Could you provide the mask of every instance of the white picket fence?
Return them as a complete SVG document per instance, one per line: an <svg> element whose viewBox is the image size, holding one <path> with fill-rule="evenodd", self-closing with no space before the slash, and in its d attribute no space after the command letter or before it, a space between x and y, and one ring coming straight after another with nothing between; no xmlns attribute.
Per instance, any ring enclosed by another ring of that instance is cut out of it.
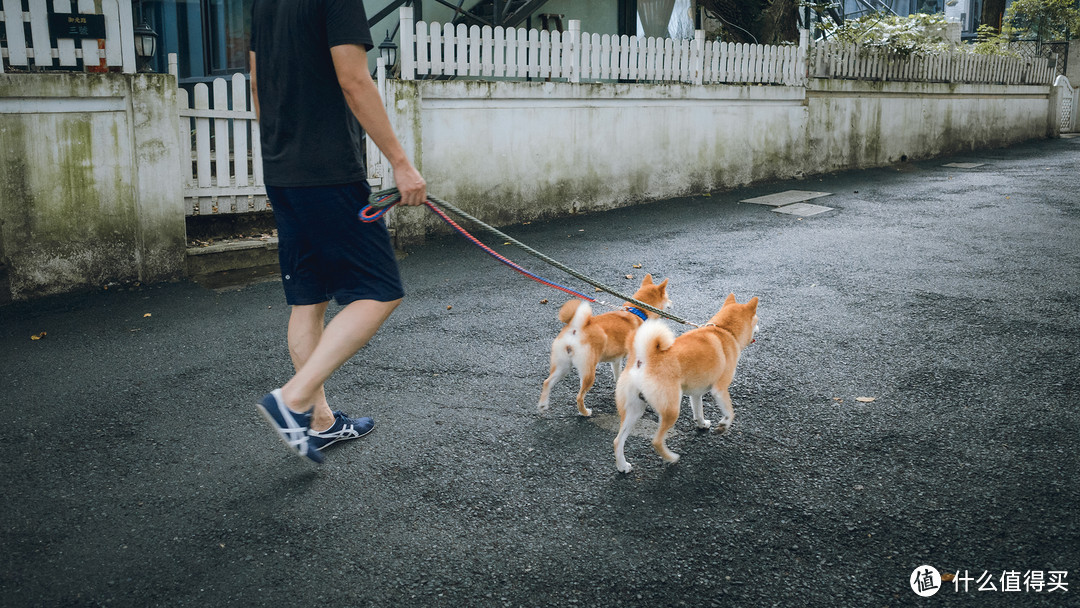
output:
<svg viewBox="0 0 1080 608"><path fill-rule="evenodd" d="M234 74L230 82L221 77L214 80L212 88L203 83L195 84L192 103L185 88L178 91L180 142L188 142L190 152L182 170L184 200L186 215L200 215L240 213L269 209L264 187L259 128L251 100L249 83L243 74ZM174 55L170 55L170 69L175 70Z"/></svg>
<svg viewBox="0 0 1080 608"><path fill-rule="evenodd" d="M411 6L400 8L401 29L401 77L406 80L444 76L491 78L561 79L570 82L622 80L641 82L681 82L691 84L729 83L756 83L798 86L806 83L806 45L761 45L706 42L702 31L697 31L694 40L681 40L593 34L580 32L580 20L570 20L568 30L560 33L531 29L414 22Z"/></svg>
<svg viewBox="0 0 1080 608"><path fill-rule="evenodd" d="M1055 67L1048 65L1046 58L1034 56L1020 57L976 55L968 53L916 54L904 56L869 48L827 42L814 44L810 54L810 72L814 77L843 79L1019 85L1050 85L1056 74Z"/></svg>
<svg viewBox="0 0 1080 608"><path fill-rule="evenodd" d="M23 11L23 0L3 0L0 16L6 36L0 40L0 73L5 72L5 67L31 69L31 62L35 69L65 67L75 69L89 70L118 67L125 73L135 73L136 67L132 19L132 3L128 0L78 0L73 12L71 0L52 0L53 11L57 13L104 14L106 36L104 40L89 39L81 40L77 46L75 39L60 38L54 47L50 38L50 25L46 0L30 0L29 11ZM28 41L25 31L27 22L31 27Z"/></svg>
<svg viewBox="0 0 1080 608"><path fill-rule="evenodd" d="M532 30L412 23L412 8L402 8L401 78L410 79L442 77L563 79L569 82L628 80L653 83L657 82L759 84L806 86L808 77L967 83L1050 84L1054 72L1043 59L955 55L899 57L828 44L802 45L772 46L706 42L699 31L694 40L657 39L580 33L579 22L572 21L566 33ZM238 73L229 81L218 77L211 86L196 84L192 101L183 88L179 92L181 141L191 143L183 171L185 208L188 215L242 213L269 209L263 180L259 132L246 78ZM384 177L386 162L369 140L367 154L369 176L374 182ZM379 59L379 88L384 93L386 74ZM170 71L175 75L175 55L170 55Z"/></svg>

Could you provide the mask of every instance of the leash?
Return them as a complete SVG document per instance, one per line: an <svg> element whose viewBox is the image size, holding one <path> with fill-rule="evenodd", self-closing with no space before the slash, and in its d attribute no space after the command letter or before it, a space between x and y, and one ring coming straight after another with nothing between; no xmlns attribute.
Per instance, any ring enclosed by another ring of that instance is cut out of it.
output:
<svg viewBox="0 0 1080 608"><path fill-rule="evenodd" d="M645 317L641 310L650 312L678 323L698 327L699 325L635 299L595 280L537 251L448 203L429 194L424 204L433 212L460 234L505 265L540 283L588 301L619 309L624 307L601 301L533 274L495 251L467 231L446 214L451 213L556 268L596 288L631 304L624 309L640 317ZM402 199L396 187L372 193L368 204L359 212L359 220L366 222L375 222Z"/></svg>

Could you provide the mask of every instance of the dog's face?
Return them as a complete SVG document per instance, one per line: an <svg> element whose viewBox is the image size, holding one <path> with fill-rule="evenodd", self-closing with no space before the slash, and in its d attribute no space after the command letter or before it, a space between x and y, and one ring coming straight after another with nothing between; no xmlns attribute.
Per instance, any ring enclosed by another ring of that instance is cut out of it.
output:
<svg viewBox="0 0 1080 608"><path fill-rule="evenodd" d="M665 279L659 284L654 283L651 274L646 274L638 290L634 295L635 299L639 300L662 310L666 309L671 305L671 301L668 296L666 289L669 279Z"/></svg>

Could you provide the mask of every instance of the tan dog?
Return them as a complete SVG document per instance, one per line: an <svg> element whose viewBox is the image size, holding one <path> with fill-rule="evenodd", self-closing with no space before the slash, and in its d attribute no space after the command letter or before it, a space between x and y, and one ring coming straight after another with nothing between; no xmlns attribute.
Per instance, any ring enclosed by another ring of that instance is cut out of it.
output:
<svg viewBox="0 0 1080 608"><path fill-rule="evenodd" d="M702 396L709 391L722 407L724 417L713 430L721 433L730 427L734 416L729 389L741 351L752 342L758 324L756 296L744 304L739 304L732 293L708 324L675 338L670 330L659 321L650 321L643 324L633 338L627 366L619 378L616 388L616 401L621 421L620 429L614 441L616 464L619 471L627 474L632 468L624 456L624 442L648 404L658 413L660 424L652 443L654 450L665 460L674 464L680 457L666 448L666 435L678 420L682 395L689 395L697 428L708 429L712 423L704 418Z"/></svg>
<svg viewBox="0 0 1080 608"><path fill-rule="evenodd" d="M625 310L608 312L594 317L590 306L581 300L574 299L564 303L559 312L559 320L566 324L552 343L549 376L544 382L538 406L540 412L546 412L549 406L550 391L568 372L573 365L580 378L580 389L576 398L578 409L582 416L591 416L592 410L585 407L584 397L594 384L597 363L610 361L615 379L619 377L621 361L627 354L629 347L629 336L648 318L656 318L655 313L647 313L627 303ZM639 301L662 310L671 304L666 292L667 280L655 285L651 275L647 274L643 279L640 287L633 297Z"/></svg>

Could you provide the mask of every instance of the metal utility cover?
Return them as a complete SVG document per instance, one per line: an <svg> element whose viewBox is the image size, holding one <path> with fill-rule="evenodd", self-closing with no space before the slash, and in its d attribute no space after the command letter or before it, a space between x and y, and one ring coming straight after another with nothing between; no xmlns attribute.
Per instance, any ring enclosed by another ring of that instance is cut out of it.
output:
<svg viewBox="0 0 1080 608"><path fill-rule="evenodd" d="M970 169L980 167L985 165L987 163L969 163L960 162L956 163L949 163L942 166L949 167L957 168Z"/></svg>
<svg viewBox="0 0 1080 608"><path fill-rule="evenodd" d="M820 197L831 195L833 193L796 190L790 190L774 194L742 200L739 202L768 205L779 207L809 200Z"/></svg>
<svg viewBox="0 0 1080 608"><path fill-rule="evenodd" d="M772 212L781 213L805 217L811 216L833 210L833 208L807 203L796 203L772 209Z"/></svg>

